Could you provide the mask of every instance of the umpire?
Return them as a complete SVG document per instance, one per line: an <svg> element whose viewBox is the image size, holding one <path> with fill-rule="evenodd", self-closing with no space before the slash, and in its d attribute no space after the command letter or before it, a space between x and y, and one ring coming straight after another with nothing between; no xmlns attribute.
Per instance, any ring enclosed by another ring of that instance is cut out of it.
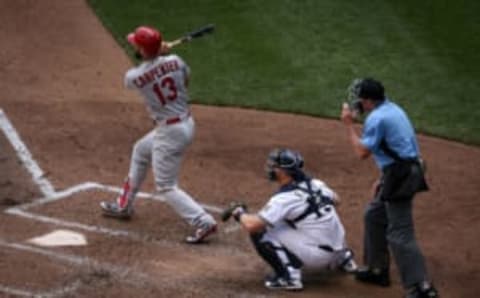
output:
<svg viewBox="0 0 480 298"><path fill-rule="evenodd" d="M424 259L415 239L412 211L412 200L416 192L427 190L418 145L413 127L408 117L402 108L385 97L383 84L375 79L368 78L354 81L351 90L355 99L351 105L344 103L341 115L341 119L347 129L349 139L356 154L362 159L367 159L372 153L377 165L382 170L382 175L375 187L374 199L367 205L364 217L365 226L364 245L364 261L366 266L356 272L356 280L382 286L390 286L389 267L389 247L400 273L402 283L407 292L406 298L439 297L438 292L428 280ZM369 113L365 121L361 138L357 133L353 124L355 116L364 112Z"/></svg>

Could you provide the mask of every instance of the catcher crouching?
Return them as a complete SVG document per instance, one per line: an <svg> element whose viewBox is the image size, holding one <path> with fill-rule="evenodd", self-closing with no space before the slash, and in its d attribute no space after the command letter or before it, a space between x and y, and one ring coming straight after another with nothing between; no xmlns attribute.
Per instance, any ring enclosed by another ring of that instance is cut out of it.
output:
<svg viewBox="0 0 480 298"><path fill-rule="evenodd" d="M299 153L289 149L275 149L269 154L266 167L269 179L279 184L279 189L258 213L248 213L246 205L240 202L234 202L222 213L222 220L226 221L233 217L250 234L254 247L260 256L273 270L273 274L265 279L265 286L270 289L303 290L302 271L335 271L354 272L357 267L353 259L353 252L346 245L344 228L335 209L335 205L338 200L336 193L332 190L322 181L308 177L303 171L303 158Z"/></svg>

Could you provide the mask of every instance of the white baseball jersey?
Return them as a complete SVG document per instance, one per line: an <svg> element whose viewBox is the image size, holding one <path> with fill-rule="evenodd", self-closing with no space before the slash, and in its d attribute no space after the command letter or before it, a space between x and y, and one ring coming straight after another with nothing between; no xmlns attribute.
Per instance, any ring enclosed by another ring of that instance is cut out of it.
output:
<svg viewBox="0 0 480 298"><path fill-rule="evenodd" d="M266 239L270 239L275 243L279 243L284 246L302 260L306 268L323 268L327 267L333 258L333 254L319 247L326 247L334 251L340 250L345 248L345 230L333 205L328 204L319 209L320 217L314 212L299 221L295 222L295 228L288 224L286 220L292 221L302 214L309 206L307 199L309 196L307 192L299 190L294 184L283 188L271 198L264 208L259 211L259 215L267 224ZM332 199L336 198L336 193L332 190L323 182L316 179L311 179L311 186L313 191L321 190L323 195ZM306 183L302 182L298 186L304 189L308 189Z"/></svg>
<svg viewBox="0 0 480 298"><path fill-rule="evenodd" d="M186 85L190 74L190 70L186 63L177 55L169 55L165 56L159 56L152 60L146 61L128 71L125 76L125 84L127 88L139 90L144 100L151 117L155 120L159 122L175 117L181 116L188 113L188 103L189 99Z"/></svg>

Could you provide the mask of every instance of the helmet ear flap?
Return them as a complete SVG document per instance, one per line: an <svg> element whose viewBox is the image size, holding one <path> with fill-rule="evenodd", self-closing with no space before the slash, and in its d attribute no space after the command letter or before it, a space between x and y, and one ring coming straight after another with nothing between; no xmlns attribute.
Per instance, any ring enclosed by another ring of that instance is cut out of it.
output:
<svg viewBox="0 0 480 298"><path fill-rule="evenodd" d="M126 38L129 43L133 46L140 49L143 54L146 58L154 57L158 54L162 41L162 34L156 29L152 27L144 26L140 26L135 29L135 31L128 34Z"/></svg>

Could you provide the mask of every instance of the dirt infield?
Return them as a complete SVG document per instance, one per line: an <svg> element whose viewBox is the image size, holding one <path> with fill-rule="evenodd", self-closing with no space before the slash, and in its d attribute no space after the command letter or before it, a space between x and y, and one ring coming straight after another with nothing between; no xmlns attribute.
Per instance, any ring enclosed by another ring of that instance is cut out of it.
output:
<svg viewBox="0 0 480 298"><path fill-rule="evenodd" d="M116 222L99 216L98 201L115 196L112 192L93 188L65 192L61 199L34 206L25 211L35 215L31 219L3 212L8 208L44 197L16 156L13 148L4 135L0 134L0 284L0 296L42 294L58 297L263 297L268 296L329 297L400 297L401 293L397 272L392 270L395 285L385 290L356 283L350 276L309 276L306 280L306 290L300 293L269 292L262 287L261 279L269 270L254 253L246 235L232 223L222 225L218 236L206 245L191 247L181 242L188 229L164 203L139 199L135 218L128 222ZM82 0L16 1L0 0L1 38L5 45L0 50L0 105L57 192L90 181L108 185L120 185L128 168L131 145L152 127L138 95L123 90L122 75L131 63ZM275 146L293 146L304 154L308 171L321 178L337 190L343 200L340 210L350 242L360 260L362 244L362 212L368 197L368 189L377 174L372 162L361 162L353 156L342 126L338 121L242 109L193 106L193 113L197 126L196 137L183 165L180 184L201 202L214 207L224 205L233 198L244 198L253 209L258 209L274 189L263 177L263 165L266 155ZM433 279L444 297L478 297L480 274L480 238L480 203L477 198L480 188L480 149L420 135L421 150L428 161L428 175L432 190L417 197L415 211L417 234ZM29 244L26 240L60 228L67 228L85 234L89 245L81 247L42 248ZM151 193L153 186L150 176L143 190Z"/></svg>

